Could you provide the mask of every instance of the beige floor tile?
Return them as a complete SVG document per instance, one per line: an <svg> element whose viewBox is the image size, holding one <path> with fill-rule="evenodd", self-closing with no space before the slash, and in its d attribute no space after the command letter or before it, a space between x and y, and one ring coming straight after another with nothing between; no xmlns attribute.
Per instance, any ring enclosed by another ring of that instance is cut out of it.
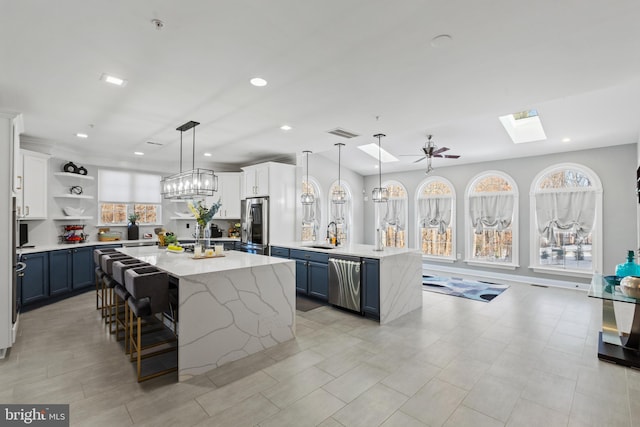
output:
<svg viewBox="0 0 640 427"><path fill-rule="evenodd" d="M512 412L506 425L508 427L563 427L567 425L568 419L568 415L553 410L533 402L520 398L517 402Z"/></svg>
<svg viewBox="0 0 640 427"><path fill-rule="evenodd" d="M339 377L324 385L322 388L347 403L352 401L362 393L387 376L388 372L370 365L365 362L357 366Z"/></svg>
<svg viewBox="0 0 640 427"><path fill-rule="evenodd" d="M576 381L571 380L536 370L532 375L527 385L522 393L521 397L539 404L543 406L560 412L565 414L569 413L576 385Z"/></svg>
<svg viewBox="0 0 640 427"><path fill-rule="evenodd" d="M611 397L613 396L626 397L628 392L627 383L627 371L624 367L605 362L601 362L597 364L595 369L585 368L580 369L577 382L576 391L586 395Z"/></svg>
<svg viewBox="0 0 640 427"><path fill-rule="evenodd" d="M406 414L401 411L397 411L387 419L380 427L424 427L427 425L420 421Z"/></svg>
<svg viewBox="0 0 640 427"><path fill-rule="evenodd" d="M399 369L392 374L383 379L381 383L395 390L400 392L409 397L413 396L416 392L434 377L440 373L442 369L426 362L416 362L406 363Z"/></svg>
<svg viewBox="0 0 640 427"><path fill-rule="evenodd" d="M598 427L604 426L611 427L631 426L631 421L629 409L630 407L628 397L610 396L601 396L595 397L576 392L573 399L570 414L570 421L569 425L578 423L585 426Z"/></svg>
<svg viewBox="0 0 640 427"><path fill-rule="evenodd" d="M77 417L74 413L70 411L70 426L79 427L98 427L129 426L134 425L124 405L120 405L101 411L96 411L89 416L83 418Z"/></svg>
<svg viewBox="0 0 640 427"><path fill-rule="evenodd" d="M229 384L200 396L196 400L205 410L211 417L234 405L274 385L277 381L262 371L260 371L243 378L233 383Z"/></svg>
<svg viewBox="0 0 640 427"><path fill-rule="evenodd" d="M501 378L496 378L490 375L484 375L474 386L462 403L465 406L495 419L506 422L522 391L523 387L511 385L509 382Z"/></svg>
<svg viewBox="0 0 640 427"><path fill-rule="evenodd" d="M296 427L315 426L331 416L345 405L342 401L322 389L318 389L309 395L299 400L285 409L268 418L264 421L260 423L260 427Z"/></svg>
<svg viewBox="0 0 640 427"><path fill-rule="evenodd" d="M585 343L586 338L579 338L566 334L562 334L558 332L554 332L550 337L547 343L547 347L566 353L574 355L581 355L583 351Z"/></svg>
<svg viewBox="0 0 640 427"><path fill-rule="evenodd" d="M256 394L243 401L197 424L198 427L212 426L219 427L230 427L253 426L273 415L277 413L280 409L273 405L270 401L260 394Z"/></svg>
<svg viewBox="0 0 640 427"><path fill-rule="evenodd" d="M303 371L325 359L325 357L311 350L305 350L305 351L298 353L279 362L264 369L265 373L279 381L281 381L291 376Z"/></svg>
<svg viewBox="0 0 640 427"><path fill-rule="evenodd" d="M454 412L445 423L443 427L500 427L504 426L504 423L474 410L461 405Z"/></svg>
<svg viewBox="0 0 640 427"><path fill-rule="evenodd" d="M190 427L196 425L202 421L209 419L208 415L200 405L194 400L190 400L180 405L172 405L169 410L163 411L154 415L150 415L148 418L136 421L135 426L154 427L172 427L176 426L185 427Z"/></svg>
<svg viewBox="0 0 640 427"><path fill-rule="evenodd" d="M340 423L333 418L331 417L329 417L319 424L318 423L318 427L344 427L343 424Z"/></svg>
<svg viewBox="0 0 640 427"><path fill-rule="evenodd" d="M206 373L206 374L216 386L220 387L242 378L267 367L277 363L277 360L265 354L265 352L259 352L241 359L231 362Z"/></svg>
<svg viewBox="0 0 640 427"><path fill-rule="evenodd" d="M404 395L385 386L380 384L376 384L368 390L363 393L350 403L334 414L333 418L345 426L361 427L375 426L379 425L397 410L408 398Z"/></svg>
<svg viewBox="0 0 640 427"><path fill-rule="evenodd" d="M451 343L443 340L439 340L421 351L414 356L414 359L418 359L429 363L439 367L444 368L450 364L462 351L463 347L457 343Z"/></svg>
<svg viewBox="0 0 640 427"><path fill-rule="evenodd" d="M406 403L401 407L401 411L426 424L434 427L443 425L446 421L457 408L467 394L465 390L443 381L437 378L434 378Z"/></svg>
<svg viewBox="0 0 640 427"><path fill-rule="evenodd" d="M315 367L311 367L278 383L271 387L262 391L261 394L268 399L279 408L284 408L294 402L307 395L327 383L333 380L333 376Z"/></svg>
<svg viewBox="0 0 640 427"><path fill-rule="evenodd" d="M327 358L315 365L318 368L323 370L333 376L337 377L347 372L361 363L366 361L373 357L374 353L364 350L357 346L348 349L341 353Z"/></svg>
<svg viewBox="0 0 640 427"><path fill-rule="evenodd" d="M472 389L475 384L491 366L490 364L470 358L467 356L462 356L455 359L445 368L438 374L438 378L458 387L468 390Z"/></svg>

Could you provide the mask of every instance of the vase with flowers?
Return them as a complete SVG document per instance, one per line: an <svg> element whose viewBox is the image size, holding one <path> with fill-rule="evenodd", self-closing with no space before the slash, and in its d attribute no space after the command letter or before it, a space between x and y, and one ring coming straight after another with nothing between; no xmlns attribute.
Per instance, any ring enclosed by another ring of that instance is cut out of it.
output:
<svg viewBox="0 0 640 427"><path fill-rule="evenodd" d="M127 236L128 240L138 240L139 238L139 227L137 223L137 219L138 220L140 216L136 213L132 213L128 215L129 224L128 222L127 232Z"/></svg>
<svg viewBox="0 0 640 427"><path fill-rule="evenodd" d="M214 203L208 208L204 205L202 201L192 202L188 202L188 207L193 214L196 220L196 231L194 237L198 240L208 238L207 234L210 233L210 229L209 224L213 217L218 211L222 205L219 198L218 202Z"/></svg>

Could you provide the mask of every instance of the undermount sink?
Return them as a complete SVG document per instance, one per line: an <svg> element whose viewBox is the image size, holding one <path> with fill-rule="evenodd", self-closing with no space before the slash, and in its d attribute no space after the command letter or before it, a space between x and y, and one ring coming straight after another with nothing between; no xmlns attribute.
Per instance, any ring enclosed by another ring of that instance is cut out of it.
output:
<svg viewBox="0 0 640 427"><path fill-rule="evenodd" d="M313 245L305 245L305 247L307 247L319 249L334 249L335 247L335 246L327 244L315 244Z"/></svg>

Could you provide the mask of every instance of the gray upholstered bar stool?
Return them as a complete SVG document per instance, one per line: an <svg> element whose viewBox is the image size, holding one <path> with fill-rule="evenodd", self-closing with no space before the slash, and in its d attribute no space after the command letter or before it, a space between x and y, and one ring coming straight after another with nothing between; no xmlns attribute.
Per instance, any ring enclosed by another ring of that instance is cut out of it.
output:
<svg viewBox="0 0 640 427"><path fill-rule="evenodd" d="M113 262L112 269L112 277L115 283L113 290L115 303L114 309L115 315L115 330L116 340L120 341L124 339L125 353L129 353L128 346L130 341L127 339L128 313L128 306L126 302L130 295L125 287L124 277L124 273L127 269L141 267L147 267L152 265L147 263L134 258L135 259L124 259ZM122 301L122 311L120 306ZM122 332L122 337L119 333Z"/></svg>
<svg viewBox="0 0 640 427"><path fill-rule="evenodd" d="M134 361L134 353L137 364L137 380L141 382L158 376L177 371L177 357L174 365L164 369L160 369L150 374L142 375L141 360L172 352L177 352L177 336L165 326L162 332L144 335L147 342L142 342L141 322L143 318L163 324L155 315L164 313L169 308L169 278L167 273L161 271L154 267L141 267L126 270L124 276L126 289L130 295L127 301L129 316L130 361ZM143 353L145 350L162 346L161 348Z"/></svg>
<svg viewBox="0 0 640 427"><path fill-rule="evenodd" d="M102 301L103 297L102 292L102 283L104 276L104 272L101 267L101 255L106 254L111 254L117 250L113 248L107 248L103 249L94 249L93 256L95 268L95 275L96 297L96 309L102 309Z"/></svg>
<svg viewBox="0 0 640 427"><path fill-rule="evenodd" d="M114 322L113 317L114 298L113 293L113 289L115 285L112 275L113 274L112 267L114 262L118 260L136 259L120 252L116 252L111 254L105 254L101 256L101 267L104 273L103 282L103 304L106 321L106 324L110 326ZM114 332L110 327L110 332Z"/></svg>

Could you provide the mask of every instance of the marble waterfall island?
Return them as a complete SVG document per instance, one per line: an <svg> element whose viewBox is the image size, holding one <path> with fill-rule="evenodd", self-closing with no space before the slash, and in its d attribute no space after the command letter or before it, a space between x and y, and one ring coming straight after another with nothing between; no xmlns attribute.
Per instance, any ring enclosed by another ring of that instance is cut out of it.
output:
<svg viewBox="0 0 640 427"><path fill-rule="evenodd" d="M233 251L224 251L225 257L195 260L192 253L171 253L156 247L135 247L118 249L124 253L156 266L178 279L179 294L178 351L178 380L183 381L227 363L295 338L295 262L287 260Z"/></svg>

